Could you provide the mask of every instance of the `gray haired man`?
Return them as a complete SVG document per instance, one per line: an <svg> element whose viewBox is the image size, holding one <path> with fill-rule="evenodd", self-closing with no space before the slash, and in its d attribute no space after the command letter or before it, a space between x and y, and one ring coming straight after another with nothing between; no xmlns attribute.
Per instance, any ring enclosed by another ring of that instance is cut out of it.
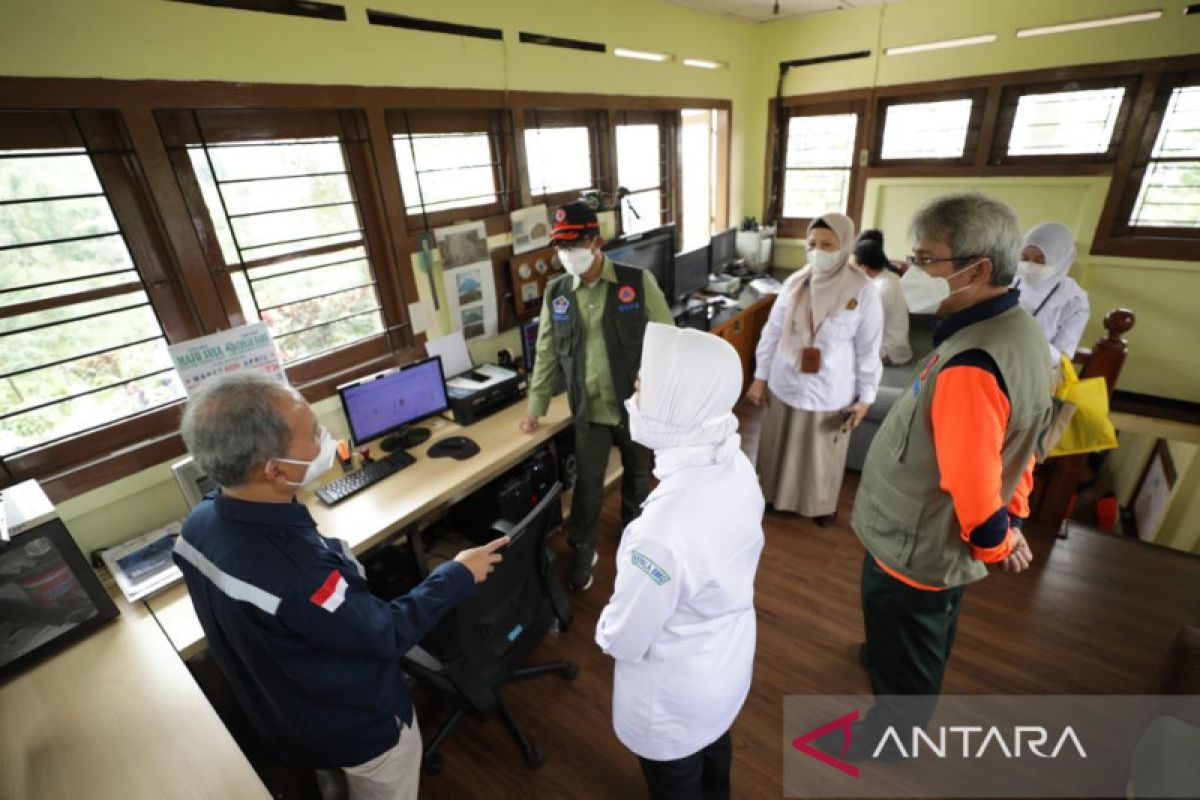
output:
<svg viewBox="0 0 1200 800"><path fill-rule="evenodd" d="M245 370L217 378L201 387L184 412L181 433L195 460L223 489L199 504L187 518L175 551L210 650L257 733L282 764L345 772L351 798L417 798L421 736L399 661L449 609L469 597L502 558L494 551L507 542L506 537L466 551L436 569L410 593L386 603L370 594L363 569L344 541L322 537L306 507L294 499L295 488L313 482L332 465L332 440L302 395L257 371Z"/></svg>
<svg viewBox="0 0 1200 800"><path fill-rule="evenodd" d="M1014 213L1006 205L978 193L939 197L917 212L910 228L914 247L901 287L910 310L941 317L933 332L934 350L920 365L873 440L865 462L850 524L866 548L861 584L866 643L861 652L876 695L913 695L912 703L878 702L867 717L849 755L873 754L876 742L888 725L925 726L936 702L955 635L965 587L987 576L989 564L1017 573L1030 565L1033 556L1020 529L1027 512L1035 449L1051 415L1050 375L1044 364L1045 342L1034 319L1018 305L1019 292L1009 288L1018 262L1021 238ZM905 742L912 732L900 730Z"/></svg>

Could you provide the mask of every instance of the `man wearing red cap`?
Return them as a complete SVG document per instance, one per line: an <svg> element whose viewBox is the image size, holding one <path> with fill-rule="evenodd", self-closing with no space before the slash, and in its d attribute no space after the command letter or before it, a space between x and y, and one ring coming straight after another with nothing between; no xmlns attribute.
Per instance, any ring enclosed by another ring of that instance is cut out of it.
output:
<svg viewBox="0 0 1200 800"><path fill-rule="evenodd" d="M649 489L649 451L631 440L624 400L632 395L640 364L643 334L648 321L674 325L666 299L650 272L614 263L599 249L603 243L596 214L585 202L575 202L555 209L552 240L558 249L558 257L567 273L551 281L545 293L538 332L534 370L530 381L528 415L518 424L523 432L532 433L547 410L554 387L560 376L565 380L575 424L577 478L572 501L569 540L574 550L569 585L582 592L592 585L597 524L603 498L603 483L609 453L614 443L620 451L624 472L622 480L622 521L625 526L637 516Z"/></svg>

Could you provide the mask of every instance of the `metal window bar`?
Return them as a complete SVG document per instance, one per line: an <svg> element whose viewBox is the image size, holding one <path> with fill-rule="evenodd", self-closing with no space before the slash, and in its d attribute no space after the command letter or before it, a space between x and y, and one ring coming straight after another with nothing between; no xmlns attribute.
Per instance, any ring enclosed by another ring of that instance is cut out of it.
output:
<svg viewBox="0 0 1200 800"><path fill-rule="evenodd" d="M266 312L293 306L312 301L360 290L366 288L372 288L376 285L373 281L367 283L339 289L321 294L301 298L272 306L261 308L259 312Z"/></svg>
<svg viewBox="0 0 1200 800"><path fill-rule="evenodd" d="M123 269L66 278L32 284L26 284L9 288L0 289L0 295L21 291L27 291L80 281L89 280L137 271L133 268L125 268Z"/></svg>
<svg viewBox="0 0 1200 800"><path fill-rule="evenodd" d="M174 366L166 368L84 391L11 412L0 414L0 421L21 415L30 413L71 401L80 398L149 378L174 371Z"/></svg>
<svg viewBox="0 0 1200 800"><path fill-rule="evenodd" d="M40 324L12 330L0 332L0 339L16 335L45 329L69 323L78 322L135 309L150 305L149 301L101 311L70 318Z"/></svg>
<svg viewBox="0 0 1200 800"><path fill-rule="evenodd" d="M431 230L420 175L417 171L417 159L409 114L406 108L403 112L404 125L417 185L418 203L422 220L423 230L427 232Z"/></svg>
<svg viewBox="0 0 1200 800"><path fill-rule="evenodd" d="M339 317L331 320L323 321L318 323L281 334L275 337L277 340L334 324L358 317L379 312L382 308L378 305L372 308Z"/></svg>
<svg viewBox="0 0 1200 800"><path fill-rule="evenodd" d="M161 335L146 338L112 347L108 347L78 355L74 355L57 361L39 364L3 374L3 378L8 379L22 375L67 364L75 361L79 361L105 354L114 353L119 350L142 345L165 338Z"/></svg>
<svg viewBox="0 0 1200 800"><path fill-rule="evenodd" d="M45 298L31 300L0 307L0 319L9 319L35 313L89 303L135 292L145 289L140 282L129 282L105 287L101 287Z"/></svg>
<svg viewBox="0 0 1200 800"><path fill-rule="evenodd" d="M297 251L243 260L242 264L224 265L224 272L231 273L243 268L248 271L302 258L310 258L330 253L334 253L362 246L366 250L365 241L361 238L325 244ZM361 258L367 258L366 254Z"/></svg>
<svg viewBox="0 0 1200 800"><path fill-rule="evenodd" d="M104 238L116 235L121 235L124 242L123 234L119 230L95 234L89 234L72 237L66 237L55 239L21 243L6 245L0 245L0 252L2 252L30 247L53 245L58 244L63 244L94 239Z"/></svg>
<svg viewBox="0 0 1200 800"><path fill-rule="evenodd" d="M8 206L42 202L46 202L83 199L105 198L103 192L98 193L93 193L69 195L60 195L41 197L37 197L0 201L0 206Z"/></svg>
<svg viewBox="0 0 1200 800"><path fill-rule="evenodd" d="M250 183L268 181L286 180L343 175L349 175L349 171L331 171L301 174L293 174L277 175L247 178L225 179L218 179L210 161L210 171L212 171L214 183L224 185Z"/></svg>
<svg viewBox="0 0 1200 800"><path fill-rule="evenodd" d="M228 216L230 220L239 219L270 214L291 212L305 210L310 210L356 204L355 200L351 199L346 201L338 201L294 207L288 207L268 209L250 212L244 212Z"/></svg>
<svg viewBox="0 0 1200 800"><path fill-rule="evenodd" d="M247 275L248 278L256 281L267 281L327 268L367 260L365 252L363 255L345 259L280 272L261 276L253 276ZM294 258L293 254L289 254L289 258ZM252 268L253 269L262 269L262 267Z"/></svg>
<svg viewBox="0 0 1200 800"><path fill-rule="evenodd" d="M241 255L247 251L260 250L273 247L338 236L343 236L363 232L362 227L343 231L337 231L292 239L251 245L243 248L238 243L230 225L230 232L238 249L242 264L246 263ZM289 254L294 258L296 254Z"/></svg>

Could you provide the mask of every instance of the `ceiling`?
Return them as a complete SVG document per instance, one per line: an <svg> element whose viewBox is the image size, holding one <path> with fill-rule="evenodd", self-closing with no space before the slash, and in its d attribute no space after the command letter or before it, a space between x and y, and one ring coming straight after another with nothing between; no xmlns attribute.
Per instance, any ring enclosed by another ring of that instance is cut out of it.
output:
<svg viewBox="0 0 1200 800"><path fill-rule="evenodd" d="M794 18L810 14L840 9L895 4L901 0L778 0L779 15L772 13L777 0L664 0L669 3L740 21L760 23Z"/></svg>

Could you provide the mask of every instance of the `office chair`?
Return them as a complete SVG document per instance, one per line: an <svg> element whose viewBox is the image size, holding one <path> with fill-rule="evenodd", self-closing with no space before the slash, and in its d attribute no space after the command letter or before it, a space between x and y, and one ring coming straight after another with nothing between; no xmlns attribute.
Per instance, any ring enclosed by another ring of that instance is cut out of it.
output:
<svg viewBox="0 0 1200 800"><path fill-rule="evenodd" d="M555 483L532 511L514 525L501 519L493 527L494 534L511 536L511 541L503 552L504 559L472 598L448 613L418 646L403 657L403 669L419 683L428 686L455 708L450 717L425 747L422 761L425 772L436 775L444 766L440 749L468 712L480 719L496 710L519 747L528 766L536 768L545 763L545 752L526 737L498 692L503 685L556 673L568 681L576 677L579 669L571 660L522 666L553 626L555 618L549 587L556 581L545 553L547 536L561 525L561 484Z"/></svg>

